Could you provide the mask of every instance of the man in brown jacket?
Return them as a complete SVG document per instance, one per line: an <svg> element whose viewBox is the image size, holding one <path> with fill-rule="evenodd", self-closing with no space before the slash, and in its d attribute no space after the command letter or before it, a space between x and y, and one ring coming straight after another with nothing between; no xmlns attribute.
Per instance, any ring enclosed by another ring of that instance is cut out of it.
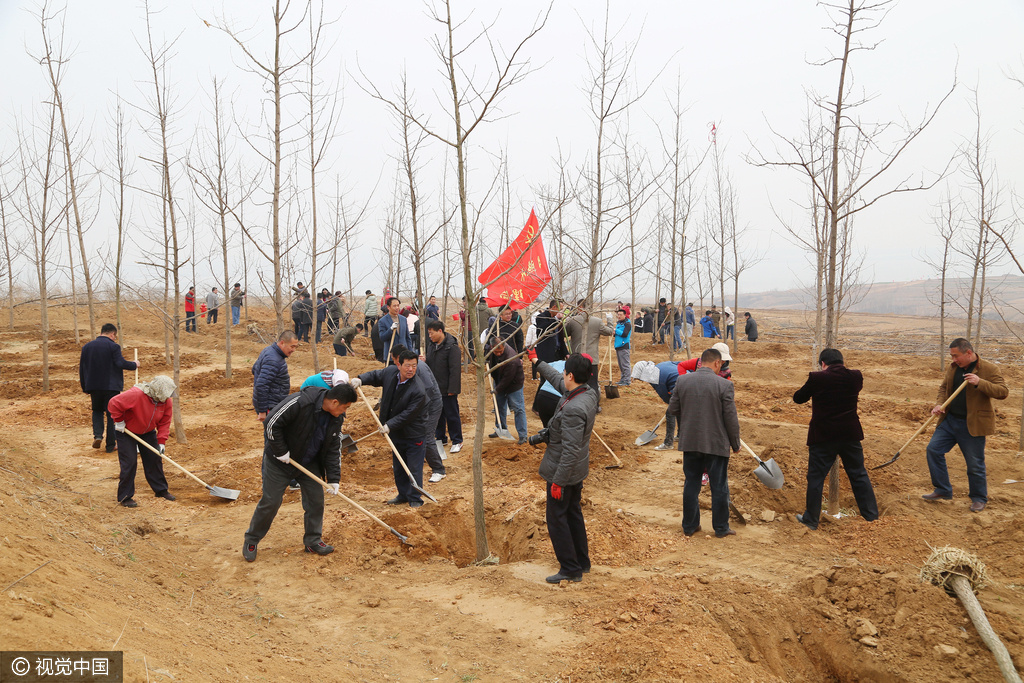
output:
<svg viewBox="0 0 1024 683"><path fill-rule="evenodd" d="M1008 389L997 365L979 358L968 339L956 338L949 346L952 361L947 369L937 396L937 404L931 411L937 415L944 413L927 448L927 460L934 491L921 497L928 501L952 499L952 489L947 469L945 455L955 445L959 446L966 462L971 512L981 512L987 504L987 488L985 462L985 437L995 432L995 415L991 399L1004 400L1008 395ZM943 411L941 406L965 380L969 384Z"/></svg>

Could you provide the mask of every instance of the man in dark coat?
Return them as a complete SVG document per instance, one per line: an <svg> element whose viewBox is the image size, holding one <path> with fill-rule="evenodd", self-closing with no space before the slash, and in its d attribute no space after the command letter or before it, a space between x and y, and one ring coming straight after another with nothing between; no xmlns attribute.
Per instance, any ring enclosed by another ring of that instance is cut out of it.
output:
<svg viewBox="0 0 1024 683"><path fill-rule="evenodd" d="M108 403L111 398L121 392L124 386L123 370L134 370L142 366L138 363L125 360L117 340L117 327L111 323L107 323L102 326L100 336L82 347L80 358L80 383L83 392L90 395L92 412L93 441L92 447L98 449L103 442L105 413L107 417L106 453L112 453L115 449L114 422L108 411Z"/></svg>
<svg viewBox="0 0 1024 683"><path fill-rule="evenodd" d="M386 307L387 313L377 321L377 329L382 346L382 362L388 363L391 356L391 346L399 344L408 349L415 348L409 329L407 317L400 315L401 302L397 297L389 296L386 300Z"/></svg>
<svg viewBox="0 0 1024 683"><path fill-rule="evenodd" d="M422 384L416 377L419 356L413 351L407 350L399 355L399 364L364 373L350 381L354 389L364 384L383 387L379 411L382 433L389 436L411 472L417 485L421 488L423 484L422 473L425 454L424 434L427 427L427 394ZM423 504L420 492L412 486L407 475L397 459L393 456L393 472L398 494L386 502L392 506L407 502L411 508L420 508Z"/></svg>
<svg viewBox="0 0 1024 683"><path fill-rule="evenodd" d="M293 460L328 483L328 492L338 496L340 477L340 434L345 412L356 399L355 391L347 384L340 384L328 389L309 387L288 397L272 409L264 424L264 452L262 462L262 496L254 511L243 545L243 556L249 563L256 559L258 545L268 531L280 507L285 490L291 481L299 481L304 513L304 546L306 552L325 556L335 549L322 540L324 501L324 488L292 465Z"/></svg>
<svg viewBox="0 0 1024 683"><path fill-rule="evenodd" d="M497 337L504 342L512 347L514 353L518 354L524 352L524 335L521 326L521 319L516 323L513 311L510 306L504 305L499 310L499 316Z"/></svg>
<svg viewBox="0 0 1024 683"><path fill-rule="evenodd" d="M745 319L745 332L748 341L756 342L758 338L758 330L757 323L748 311L744 313Z"/></svg>
<svg viewBox="0 0 1024 683"><path fill-rule="evenodd" d="M839 350L828 348L819 353L820 372L810 372L804 385L793 394L793 401L799 405L812 400L812 414L808 430L807 442L809 453L805 510L796 519L812 530L817 528L820 516L824 480L834 463L837 456L841 458L862 517L869 522L879 517L875 495L865 466L862 446L863 434L857 411L859 393L863 386L861 371L848 369Z"/></svg>
<svg viewBox="0 0 1024 683"><path fill-rule="evenodd" d="M446 477L446 469L439 450L433 437L438 421L443 413L442 395L437 381L432 371L426 363L418 361L415 376L423 388L427 396L425 430L423 435L425 452L424 458L431 470L430 482L435 483ZM398 366L400 355L408 349L396 343L392 350L392 363Z"/></svg>
<svg viewBox="0 0 1024 683"><path fill-rule="evenodd" d="M590 361L579 354L573 354L566 360L564 372L560 373L543 361L537 367L545 382L563 395L547 427L547 445L539 470L540 476L547 482L546 509L546 522L555 555L559 562L559 572L545 579L549 584L564 581L581 582L583 573L589 573L591 567L586 529L581 506L582 483L589 473L589 447L598 405L594 390L587 385L592 367ZM534 444L544 441L535 436L529 441Z"/></svg>
<svg viewBox="0 0 1024 683"><path fill-rule="evenodd" d="M740 448L739 422L734 400L734 383L717 375L723 363L722 355L717 349L709 348L702 353L699 368L678 378L669 402L668 410L677 417L680 427L679 450L683 452L684 485L682 529L685 535L689 537L701 530L699 498L704 472L708 475L711 493L712 524L717 538L736 535L729 525L729 491L727 475L730 451L738 452Z"/></svg>
<svg viewBox="0 0 1024 683"><path fill-rule="evenodd" d="M547 309L538 315L535 322L538 342L535 347L537 355L537 360L549 363L562 360L566 357L565 343L560 320L558 318L559 302L554 298Z"/></svg>
<svg viewBox="0 0 1024 683"><path fill-rule="evenodd" d="M426 362L437 381L442 400L442 413L435 426L435 439L441 440L442 444L447 444L447 436L451 437L451 454L461 451L463 440L462 428L459 410L458 396L461 392L461 352L456 338L445 330L444 322L432 319L426 326L429 341L426 346Z"/></svg>
<svg viewBox="0 0 1024 683"><path fill-rule="evenodd" d="M252 368L254 379L252 403L260 421L265 421L268 412L290 393L290 378L286 359L294 352L298 345L298 336L289 330L281 333L277 341L263 349Z"/></svg>

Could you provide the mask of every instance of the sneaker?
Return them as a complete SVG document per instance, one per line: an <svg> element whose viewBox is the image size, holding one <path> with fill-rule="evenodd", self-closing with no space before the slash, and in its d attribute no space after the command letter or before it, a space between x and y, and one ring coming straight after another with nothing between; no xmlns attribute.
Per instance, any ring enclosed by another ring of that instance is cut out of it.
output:
<svg viewBox="0 0 1024 683"><path fill-rule="evenodd" d="M92 443L92 448L95 449L99 449L102 444L102 438L94 438L93 442Z"/></svg>
<svg viewBox="0 0 1024 683"><path fill-rule="evenodd" d="M171 501L175 501L176 497L168 491L164 491L164 492L156 494L156 497L162 498Z"/></svg>
<svg viewBox="0 0 1024 683"><path fill-rule="evenodd" d="M134 508L138 507L138 503L132 498L128 498L120 502L123 507Z"/></svg>
<svg viewBox="0 0 1024 683"><path fill-rule="evenodd" d="M437 472L433 472L430 477L428 481L431 483L436 483L440 481L446 477L446 473Z"/></svg>
<svg viewBox="0 0 1024 683"><path fill-rule="evenodd" d="M701 486L708 486L709 484L709 477L707 473L705 472L702 476Z"/></svg>
<svg viewBox="0 0 1024 683"><path fill-rule="evenodd" d="M253 562L257 556L257 544L245 543L243 546L242 553L245 560L249 562Z"/></svg>
<svg viewBox="0 0 1024 683"><path fill-rule="evenodd" d="M320 555L326 555L331 553L334 551L334 547L325 543L322 540L314 545L305 547L305 552L310 553L314 553Z"/></svg>
<svg viewBox="0 0 1024 683"><path fill-rule="evenodd" d="M299 491L301 488L297 481L293 479L289 482L288 489L290 491Z"/></svg>
<svg viewBox="0 0 1024 683"><path fill-rule="evenodd" d="M463 444L461 442L459 443L453 443L451 448L449 452L452 454L458 453L462 448Z"/></svg>
<svg viewBox="0 0 1024 683"><path fill-rule="evenodd" d="M523 445L527 443L527 438L524 437L520 437L518 441L518 445Z"/></svg>
<svg viewBox="0 0 1024 683"><path fill-rule="evenodd" d="M673 449L671 444L662 443L654 448L654 450L659 451L665 451Z"/></svg>

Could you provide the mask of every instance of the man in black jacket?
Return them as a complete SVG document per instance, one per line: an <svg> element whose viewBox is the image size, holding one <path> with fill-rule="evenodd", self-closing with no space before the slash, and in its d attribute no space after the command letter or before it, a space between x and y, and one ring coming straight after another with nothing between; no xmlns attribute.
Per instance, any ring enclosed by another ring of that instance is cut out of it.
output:
<svg viewBox="0 0 1024 683"><path fill-rule="evenodd" d="M748 341L756 342L758 338L758 328L755 320L748 311L744 313L745 319L745 332Z"/></svg>
<svg viewBox="0 0 1024 683"><path fill-rule="evenodd" d="M340 384L329 389L310 387L289 396L271 410L264 423L264 453L262 463L262 496L253 514L243 545L243 556L249 563L256 559L258 545L268 531L281 505L284 492L292 479L299 482L304 513L304 544L306 552L324 555L333 552L334 548L322 541L324 489L290 464L293 460L327 482L331 495L337 495L340 481L340 433L346 410L356 399L356 392L347 384Z"/></svg>
<svg viewBox="0 0 1024 683"><path fill-rule="evenodd" d="M558 299L552 299L548 308L536 317L537 342L535 348L538 362L542 361L549 363L566 359L566 354L564 339L564 334L561 328L561 322L558 318L559 304Z"/></svg>
<svg viewBox="0 0 1024 683"><path fill-rule="evenodd" d="M90 395L92 412L93 441L92 447L98 449L103 442L104 428L104 415L107 415L107 430L106 453L112 453L115 449L114 422L108 413L108 403L111 398L121 392L124 386L123 370L134 370L140 367L139 363L125 360L117 340L117 327L111 323L107 323L102 326L100 336L82 347L80 359L80 383L83 392Z"/></svg>
<svg viewBox="0 0 1024 683"><path fill-rule="evenodd" d="M820 372L810 372L806 383L792 395L795 403L802 404L813 399L807 442L809 453L805 512L796 519L812 530L817 528L821 509L823 483L837 456L841 458L862 518L872 522L879 516L874 492L865 466L862 447L863 433L857 412L858 395L863 386L862 372L846 368L842 354L836 349L826 348L819 353Z"/></svg>
<svg viewBox="0 0 1024 683"><path fill-rule="evenodd" d="M416 377L418 356L414 351L406 350L399 355L398 365L390 365L385 368L364 373L351 381L352 388L358 388L361 384L383 387L380 403L379 418L382 423L381 433L389 436L411 472L417 485L422 488L422 473L425 454L424 435L427 429L427 394L422 384ZM397 459L393 457L393 472L398 494L386 502L392 506L407 502L411 508L421 507L423 503L420 493L412 485Z"/></svg>
<svg viewBox="0 0 1024 683"><path fill-rule="evenodd" d="M435 438L446 444L449 435L452 443L451 454L461 451L463 440L462 428L459 410L458 396L461 392L461 352L456 338L445 330L444 322L437 320L432 320L425 325L430 341L426 347L426 362L437 381L442 400L442 413L436 425Z"/></svg>

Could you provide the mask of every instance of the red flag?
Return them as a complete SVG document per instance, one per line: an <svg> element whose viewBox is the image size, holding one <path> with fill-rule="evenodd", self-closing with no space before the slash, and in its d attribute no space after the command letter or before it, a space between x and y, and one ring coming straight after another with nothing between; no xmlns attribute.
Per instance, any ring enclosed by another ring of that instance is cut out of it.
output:
<svg viewBox="0 0 1024 683"><path fill-rule="evenodd" d="M479 276L478 281L487 286L486 303L490 306L499 306L508 303L512 309L523 309L536 299L552 279L550 273L535 212L531 210L530 217L520 234L504 252Z"/></svg>

